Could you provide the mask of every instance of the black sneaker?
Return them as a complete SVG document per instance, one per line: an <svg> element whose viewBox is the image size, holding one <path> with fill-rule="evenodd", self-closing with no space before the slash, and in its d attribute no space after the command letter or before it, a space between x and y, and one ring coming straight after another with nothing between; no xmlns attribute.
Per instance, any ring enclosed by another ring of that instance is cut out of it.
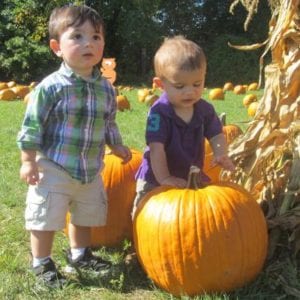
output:
<svg viewBox="0 0 300 300"><path fill-rule="evenodd" d="M97 274L104 275L108 273L110 271L111 267L111 263L97 256L94 256L90 248L86 248L84 254L78 258L74 260L72 258L71 251L67 249L67 261L69 265L65 268L65 272L70 273L74 273L74 268L80 275L82 270L90 271L94 271Z"/></svg>
<svg viewBox="0 0 300 300"><path fill-rule="evenodd" d="M52 259L50 257L48 260L42 263L42 265L33 268L34 273L42 283L49 287L54 288L62 288L64 284L65 285L67 281L65 277L61 275L61 274L57 269Z"/></svg>

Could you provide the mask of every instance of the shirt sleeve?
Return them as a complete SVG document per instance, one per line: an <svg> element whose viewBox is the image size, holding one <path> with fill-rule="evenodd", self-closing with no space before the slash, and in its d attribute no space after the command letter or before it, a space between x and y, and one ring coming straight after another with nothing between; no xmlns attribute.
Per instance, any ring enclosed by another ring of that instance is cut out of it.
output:
<svg viewBox="0 0 300 300"><path fill-rule="evenodd" d="M122 139L122 138L118 127L116 121L117 105L116 98L116 94L114 89L106 79L105 82L106 80L105 87L106 91L107 89L107 114L105 122L105 134L106 144L111 145L123 144Z"/></svg>
<svg viewBox="0 0 300 300"><path fill-rule="evenodd" d="M148 146L149 144L150 143L155 142L159 142L165 144L166 144L168 135L167 136L168 130L168 123L165 116L160 111L156 106L155 109L150 109L147 119L146 128L146 142Z"/></svg>
<svg viewBox="0 0 300 300"><path fill-rule="evenodd" d="M213 137L221 133L222 133L222 124L214 108L211 104L207 103L206 102L207 106L204 111L206 112L204 118L204 136L209 140Z"/></svg>
<svg viewBox="0 0 300 300"><path fill-rule="evenodd" d="M20 150L40 150L42 144L44 123L46 122L49 113L51 109L52 105L51 97L47 96L46 90L41 87L37 87L30 93L30 100L27 105L27 107L21 128L18 134L17 139L17 144Z"/></svg>

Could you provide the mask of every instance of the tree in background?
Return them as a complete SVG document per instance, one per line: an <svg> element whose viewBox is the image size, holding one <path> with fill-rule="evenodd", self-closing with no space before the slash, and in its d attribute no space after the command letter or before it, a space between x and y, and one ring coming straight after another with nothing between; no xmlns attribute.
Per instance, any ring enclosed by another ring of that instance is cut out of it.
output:
<svg viewBox="0 0 300 300"><path fill-rule="evenodd" d="M208 57L208 69L207 84L224 84L224 77L238 83L243 79L245 83L257 78L258 70L255 66L260 53L245 54L228 47L227 42L240 43L256 39L261 40L266 37L267 31L261 27L267 20L266 9L262 8L258 23L254 22L254 29L246 32L242 29L243 17L235 18L229 13L230 0L218 0L214 1L204 0L152 0L134 0L130 1L120 0L77 0L73 3L89 5L98 11L103 17L106 24L106 43L105 56L117 58L118 84L122 83L131 84L151 83L153 72L152 60L155 52L164 37L180 33L202 45ZM68 0L1 0L0 5L0 34L2 43L0 45L0 80L14 80L21 82L38 81L58 66L60 62L49 50L48 43L47 23L50 13L54 7L69 4ZM231 65L233 58L237 62L234 69ZM244 11L241 16L245 15Z"/></svg>
<svg viewBox="0 0 300 300"><path fill-rule="evenodd" d="M40 78L45 75L45 71L49 72L56 60L49 50L47 39L47 18L50 12L55 5L60 5L64 1L47 1L43 0L39 1L31 0L3 0L0 5L0 33L2 42L0 45L0 75L2 80L30 81L36 78Z"/></svg>

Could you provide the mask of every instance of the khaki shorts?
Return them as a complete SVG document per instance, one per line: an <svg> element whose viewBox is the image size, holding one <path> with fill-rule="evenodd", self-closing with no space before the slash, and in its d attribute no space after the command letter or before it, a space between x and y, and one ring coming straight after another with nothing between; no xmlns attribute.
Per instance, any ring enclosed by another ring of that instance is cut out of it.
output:
<svg viewBox="0 0 300 300"><path fill-rule="evenodd" d="M145 195L157 186L140 179L138 179L136 183L136 196L134 200L132 212L131 215L133 220L137 208L139 204Z"/></svg>
<svg viewBox="0 0 300 300"><path fill-rule="evenodd" d="M40 183L36 185L30 185L28 191L26 200L25 221L27 230L57 231L65 228L67 211L69 211L71 217L70 222L75 225L91 227L94 226L102 226L106 224L107 208L107 196L103 186L103 182L101 176L97 176L93 182L84 184L72 178L69 174L56 164L45 158L40 158L37 160L39 169Z"/></svg>

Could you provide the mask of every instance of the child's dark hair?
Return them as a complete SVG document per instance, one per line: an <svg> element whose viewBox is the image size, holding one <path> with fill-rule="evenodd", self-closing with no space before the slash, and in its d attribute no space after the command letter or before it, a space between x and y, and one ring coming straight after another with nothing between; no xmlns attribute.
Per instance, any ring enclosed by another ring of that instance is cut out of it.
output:
<svg viewBox="0 0 300 300"><path fill-rule="evenodd" d="M77 27L81 25L88 20L90 22L97 32L101 31L104 36L104 23L102 17L98 14L96 10L84 5L80 6L74 5L68 5L57 8L55 8L52 12L50 16L49 23L49 38L59 40L60 36L68 27L73 26Z"/></svg>

